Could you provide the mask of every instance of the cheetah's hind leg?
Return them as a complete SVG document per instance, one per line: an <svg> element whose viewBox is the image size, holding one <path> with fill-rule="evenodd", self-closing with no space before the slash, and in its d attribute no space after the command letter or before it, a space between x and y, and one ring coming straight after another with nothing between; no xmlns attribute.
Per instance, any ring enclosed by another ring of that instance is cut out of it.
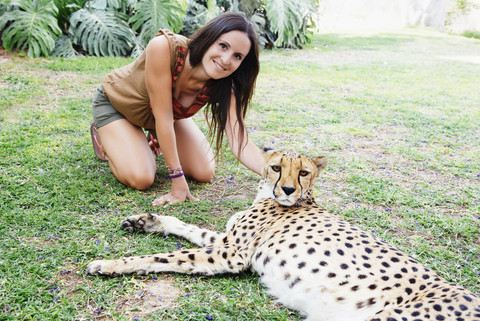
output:
<svg viewBox="0 0 480 321"><path fill-rule="evenodd" d="M201 228L194 225L188 224L172 216L161 216L154 214L143 214L139 215L134 215L127 218L121 222L121 228L132 233L136 231L144 233L161 233L167 235L172 234L183 238L202 247L213 245L222 241L226 234Z"/></svg>

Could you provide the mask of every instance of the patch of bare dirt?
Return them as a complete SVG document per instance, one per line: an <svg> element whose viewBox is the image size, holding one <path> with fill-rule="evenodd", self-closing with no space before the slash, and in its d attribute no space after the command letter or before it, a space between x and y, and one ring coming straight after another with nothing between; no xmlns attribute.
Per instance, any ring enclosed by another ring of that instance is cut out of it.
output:
<svg viewBox="0 0 480 321"><path fill-rule="evenodd" d="M152 279L139 282L139 289L133 296L119 298L116 305L124 314L133 318L138 317L141 319L158 310L175 306L178 298L181 294L181 290L174 285L174 279L168 276L162 276L162 278Z"/></svg>
<svg viewBox="0 0 480 321"><path fill-rule="evenodd" d="M3 47L0 46L0 62L1 64L1 60L8 58L11 58L12 56L12 54L11 53L6 51Z"/></svg>
<svg viewBox="0 0 480 321"><path fill-rule="evenodd" d="M157 278L135 279L134 290L132 294L125 296L120 296L112 306L116 312L134 318L145 319L150 314L158 310L176 306L176 302L182 292L174 283L176 279L167 275ZM49 287L44 289L44 291L60 291L64 292L67 298L72 296L75 292L85 288L95 288L95 280L83 277L75 272L84 267L67 266L65 270L60 271L55 282L51 283ZM85 306L81 309L95 319L102 320L114 320L116 319L102 313L100 308L94 301L86 300Z"/></svg>

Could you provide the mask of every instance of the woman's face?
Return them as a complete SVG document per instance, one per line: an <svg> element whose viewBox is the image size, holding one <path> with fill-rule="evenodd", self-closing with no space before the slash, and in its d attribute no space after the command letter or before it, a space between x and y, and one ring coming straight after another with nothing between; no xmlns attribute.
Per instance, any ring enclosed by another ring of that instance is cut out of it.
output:
<svg viewBox="0 0 480 321"><path fill-rule="evenodd" d="M239 66L249 52L250 51L251 43L246 32L234 30L223 34L211 45L205 53L202 59L202 64L209 77L213 79L218 79L227 77L233 73Z"/></svg>

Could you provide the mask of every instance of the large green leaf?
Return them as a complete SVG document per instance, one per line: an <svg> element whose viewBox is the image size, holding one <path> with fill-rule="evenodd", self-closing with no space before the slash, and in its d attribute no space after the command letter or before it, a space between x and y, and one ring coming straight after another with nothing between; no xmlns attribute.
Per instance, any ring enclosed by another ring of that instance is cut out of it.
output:
<svg viewBox="0 0 480 321"><path fill-rule="evenodd" d="M258 0L248 0L244 1L236 0L231 0L232 6L230 7L230 11L242 14L247 18L254 27L257 35L260 46L265 47L270 43L267 27L266 29L266 21L265 14L264 10L261 10L260 1Z"/></svg>
<svg viewBox="0 0 480 321"><path fill-rule="evenodd" d="M53 0L58 10L57 18L59 26L65 34L68 30L69 21L68 23L70 17L73 12L83 7L86 0Z"/></svg>
<svg viewBox="0 0 480 321"><path fill-rule="evenodd" d="M302 25L303 21L300 7L297 0L269 0L265 1L267 17L269 20L272 31L277 34L277 38L274 44L278 47L295 47L295 39L300 31L302 30Z"/></svg>
<svg viewBox="0 0 480 321"><path fill-rule="evenodd" d="M275 33L277 38L274 45L278 47L299 47L304 44L310 42L313 34L311 29L313 26L313 21L312 17L318 9L319 0L264 0L265 6L266 14L270 24L271 31Z"/></svg>
<svg viewBox="0 0 480 321"><path fill-rule="evenodd" d="M186 10L183 8L181 3L177 3L177 1L161 0L141 0L137 3L135 16L132 16L129 22L133 23L132 28L134 31L141 30L139 36L143 44L147 44L156 34L160 28L167 28L175 32L179 32L183 25L182 20Z"/></svg>
<svg viewBox="0 0 480 321"><path fill-rule="evenodd" d="M216 0L209 0L203 1L204 5L198 1L189 0L187 5L186 14L183 20L183 27L181 30L181 34L187 36L187 37L192 35L204 25L212 19L219 15L222 11L217 5Z"/></svg>
<svg viewBox="0 0 480 321"><path fill-rule="evenodd" d="M11 7L0 18L0 30L4 29L2 39L4 48L8 51L15 49L22 52L26 50L29 57L47 56L54 48L56 38L62 33L57 23L56 16L58 10L52 0L11 0L3 2Z"/></svg>
<svg viewBox="0 0 480 321"><path fill-rule="evenodd" d="M52 51L52 55L59 57L69 58L70 59L75 58L80 55L75 49L73 46L72 39L67 35L63 35L57 39L54 50Z"/></svg>
<svg viewBox="0 0 480 321"><path fill-rule="evenodd" d="M102 10L106 9L108 7L116 9L118 9L122 7L123 1L121 0L90 0L89 3L89 7Z"/></svg>
<svg viewBox="0 0 480 321"><path fill-rule="evenodd" d="M70 26L69 31L74 37L73 42L79 45L91 55L102 56L123 56L128 55L133 45L134 33L124 21L117 16L113 11L83 8L73 13L70 19Z"/></svg>
<svg viewBox="0 0 480 321"><path fill-rule="evenodd" d="M302 45L306 43L310 43L313 36L313 31L315 27L315 18L318 14L319 8L319 0L305 0L298 2L301 8L302 22L303 20L302 26L302 30L300 30L295 40L296 44L300 47Z"/></svg>

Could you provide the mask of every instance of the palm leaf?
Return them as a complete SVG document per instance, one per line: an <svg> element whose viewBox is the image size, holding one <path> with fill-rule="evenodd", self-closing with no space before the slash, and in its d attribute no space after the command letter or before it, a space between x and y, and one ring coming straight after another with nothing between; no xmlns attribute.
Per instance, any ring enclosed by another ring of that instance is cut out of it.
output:
<svg viewBox="0 0 480 321"><path fill-rule="evenodd" d="M183 20L183 27L181 31L182 35L189 36L193 34L204 25L209 21L217 16L221 13L221 9L217 5L216 0L209 0L203 1L206 6L199 2L192 0L188 0L187 12Z"/></svg>
<svg viewBox="0 0 480 321"><path fill-rule="evenodd" d="M141 0L137 3L135 15L131 17L129 23L133 23L132 28L134 31L141 30L139 36L142 43L145 44L155 36L160 28L167 28L177 33L183 27L182 19L185 14L185 11L181 5L168 0Z"/></svg>
<svg viewBox="0 0 480 321"><path fill-rule="evenodd" d="M69 31L74 37L73 42L79 45L91 55L102 56L126 56L132 48L134 35L129 26L112 11L93 9L87 9L83 8L73 13L70 19L70 26Z"/></svg>
<svg viewBox="0 0 480 321"><path fill-rule="evenodd" d="M268 35L268 31L266 29L266 21L264 17L260 12L255 12L254 14L250 16L250 21L253 25L255 28L260 46L264 47L268 46L270 40Z"/></svg>
<svg viewBox="0 0 480 321"><path fill-rule="evenodd" d="M135 58L142 54L145 48L145 47L140 41L137 36L134 39L134 43L131 54L130 56L134 58Z"/></svg>
<svg viewBox="0 0 480 321"><path fill-rule="evenodd" d="M54 2L59 11L58 12L57 16L58 24L62 31L66 33L68 30L68 22L69 18L73 12L83 7L84 3L84 1L88 1L86 0L54 0Z"/></svg>
<svg viewBox="0 0 480 321"><path fill-rule="evenodd" d="M299 2L301 7L302 22L302 29L297 36L295 40L297 46L301 46L301 45L306 43L310 43L313 36L313 31L315 27L315 16L318 15L319 5L319 0L306 0Z"/></svg>
<svg viewBox="0 0 480 321"><path fill-rule="evenodd" d="M51 0L13 0L5 2L12 7L0 17L0 30L4 29L2 39L4 47L8 52L14 49L21 51L27 50L27 56L32 57L47 56L54 48L56 38L62 33L57 23L56 16L58 9Z"/></svg>
<svg viewBox="0 0 480 321"><path fill-rule="evenodd" d="M89 7L92 8L103 10L107 8L108 7L112 8L117 9L122 7L122 0L90 0L88 4Z"/></svg>
<svg viewBox="0 0 480 321"><path fill-rule="evenodd" d="M264 16L264 12L256 9L260 7L259 0L250 0L246 1L232 0L232 5L230 8L231 12L239 13L245 16L250 22L254 26L258 39L259 45L263 47L268 46L269 41L266 28L266 20Z"/></svg>
<svg viewBox="0 0 480 321"><path fill-rule="evenodd" d="M68 58L71 59L81 55L74 49L71 37L67 35L62 35L64 36L59 37L55 43L55 47L53 51L52 50L52 54L58 57Z"/></svg>
<svg viewBox="0 0 480 321"><path fill-rule="evenodd" d="M296 0L270 0L266 1L265 0L267 17L269 20L272 32L276 33L277 37L274 44L278 47L295 47L295 39L302 30L303 19L300 8Z"/></svg>

